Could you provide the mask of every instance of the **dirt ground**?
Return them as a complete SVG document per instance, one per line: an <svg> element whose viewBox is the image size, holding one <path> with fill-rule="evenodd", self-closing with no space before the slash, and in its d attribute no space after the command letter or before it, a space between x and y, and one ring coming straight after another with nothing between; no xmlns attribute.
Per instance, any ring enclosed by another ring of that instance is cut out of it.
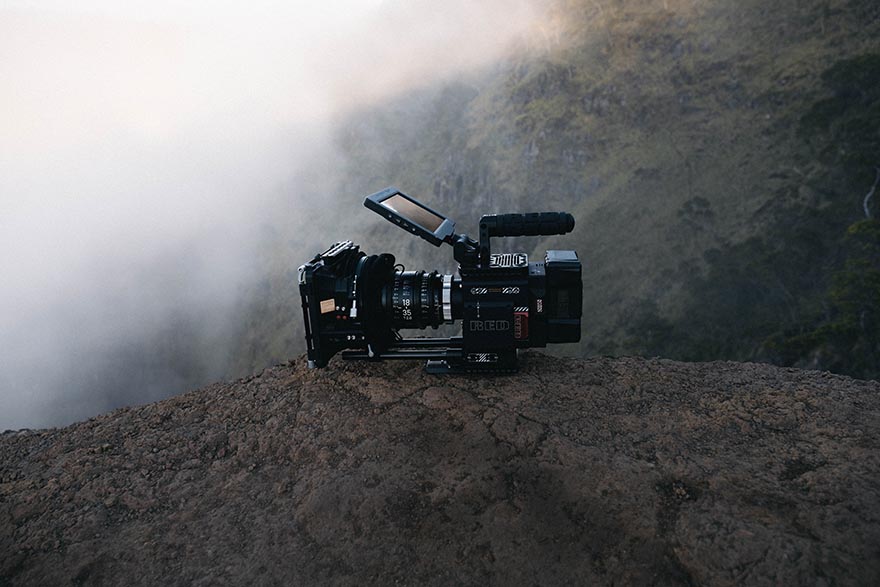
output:
<svg viewBox="0 0 880 587"><path fill-rule="evenodd" d="M308 371L302 358L249 379L215 385L151 405L120 410L61 429L10 432L0 435L0 585L365 585L564 585L569 584L878 585L880 574L880 385L817 372L724 362L697 364L629 358L559 359L530 352L519 375L490 378L426 375L417 363L352 364L335 361L325 370Z"/></svg>

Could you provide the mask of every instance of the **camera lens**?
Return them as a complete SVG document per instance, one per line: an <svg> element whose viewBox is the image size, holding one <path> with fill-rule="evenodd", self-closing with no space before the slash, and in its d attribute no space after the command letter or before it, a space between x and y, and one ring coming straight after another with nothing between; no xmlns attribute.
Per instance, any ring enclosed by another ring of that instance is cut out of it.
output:
<svg viewBox="0 0 880 587"><path fill-rule="evenodd" d="M395 272L392 283L388 285L383 293L383 303L387 314L391 316L393 325L396 329L409 328L421 329L431 326L436 328L443 323L453 321L453 289L458 295L457 283L451 275L442 275L437 272L415 271Z"/></svg>

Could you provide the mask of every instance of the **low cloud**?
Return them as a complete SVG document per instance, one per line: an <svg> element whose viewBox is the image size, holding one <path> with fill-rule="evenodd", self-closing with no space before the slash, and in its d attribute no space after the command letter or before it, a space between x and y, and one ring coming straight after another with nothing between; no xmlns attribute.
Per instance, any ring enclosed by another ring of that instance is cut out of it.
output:
<svg viewBox="0 0 880 587"><path fill-rule="evenodd" d="M529 35L541 18L532 3L495 0L484 2L259 2L244 9L233 3L109 2L12 1L0 11L0 212L0 429L62 424L122 405L153 400L223 373L234 311L242 290L255 278L253 265L262 227L278 213L277 202L302 212L303 227L318 220L305 216L313 192L298 187L297 177L331 155L332 124L348 113L497 60L516 38Z"/></svg>

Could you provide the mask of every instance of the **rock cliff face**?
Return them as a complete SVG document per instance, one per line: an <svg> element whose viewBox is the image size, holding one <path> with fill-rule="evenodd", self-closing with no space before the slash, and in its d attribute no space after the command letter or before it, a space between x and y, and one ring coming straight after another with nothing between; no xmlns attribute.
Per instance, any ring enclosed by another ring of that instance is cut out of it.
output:
<svg viewBox="0 0 880 587"><path fill-rule="evenodd" d="M429 376L414 363L348 364L335 360L327 370L307 371L301 359L246 380L215 385L152 405L121 410L62 429L6 433L0 436L0 584L183 584L455 584L459 585L666 584L879 584L880 568L880 385L821 373L737 363L688 364L646 359L562 359L527 353L521 374L494 378Z"/></svg>

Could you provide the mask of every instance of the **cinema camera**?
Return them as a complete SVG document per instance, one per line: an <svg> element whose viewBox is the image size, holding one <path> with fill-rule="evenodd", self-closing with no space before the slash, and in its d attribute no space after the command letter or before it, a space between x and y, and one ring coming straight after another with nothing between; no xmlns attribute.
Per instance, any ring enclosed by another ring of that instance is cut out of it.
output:
<svg viewBox="0 0 880 587"><path fill-rule="evenodd" d="M459 264L458 275L421 271L405 271L392 254L367 255L350 241L338 242L299 268L299 282L305 326L309 367L324 367L332 356L343 349L344 360L426 359L428 373L500 373L517 371L517 348L544 347L548 343L567 343L580 341L582 302L581 264L574 250L547 250L543 262L529 262L526 253L491 253L490 237L552 235L570 233L576 221L569 213L544 213L485 215L480 219L478 243L464 234L456 235L454 222L393 187L366 197L364 205L398 226L438 246L445 242L453 246L455 259ZM398 329L423 329L452 323L462 319L462 335L449 338L401 338Z"/></svg>

